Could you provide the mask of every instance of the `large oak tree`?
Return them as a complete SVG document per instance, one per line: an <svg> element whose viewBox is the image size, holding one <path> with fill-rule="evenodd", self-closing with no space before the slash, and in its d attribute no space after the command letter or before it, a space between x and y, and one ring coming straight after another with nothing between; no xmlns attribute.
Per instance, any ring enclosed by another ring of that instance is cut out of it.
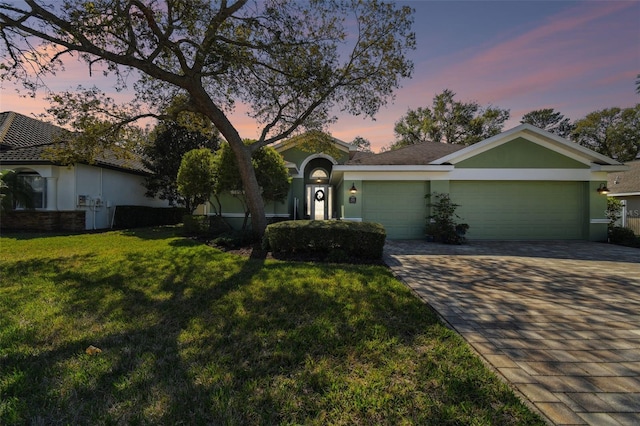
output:
<svg viewBox="0 0 640 426"><path fill-rule="evenodd" d="M632 161L640 156L640 103L633 107L625 108L614 107L592 112L582 119L578 120L574 123L575 128L572 134L572 140L597 152L622 162Z"/></svg>
<svg viewBox="0 0 640 426"><path fill-rule="evenodd" d="M92 88L52 96L52 111L59 123L84 131L82 143L107 146L126 132L130 123L145 116L159 117L176 98L185 100L177 109L197 112L208 118L228 142L236 156L251 213L253 230L261 234L266 226L264 206L251 161L252 153L259 148L290 136L299 128L319 128L331 121L336 110L358 115L372 116L391 98L401 79L411 76L412 65L405 55L415 46L410 9L374 0L239 0L235 1L219 0L63 0L50 5L34 0L0 3L0 34L3 44L2 78L23 82L28 90L36 90L72 56L80 57L91 69L117 76L118 89L133 87L136 98L126 105L116 105L114 101ZM246 104L250 115L260 126L260 134L256 144L246 145L230 116L236 103Z"/></svg>
<svg viewBox="0 0 640 426"><path fill-rule="evenodd" d="M574 129L574 127L570 120L560 113L552 108L543 108L545 109L534 110L523 115L520 123L527 123L565 138L570 138L571 134Z"/></svg>
<svg viewBox="0 0 640 426"><path fill-rule="evenodd" d="M435 95L431 107L420 107L414 110L410 109L395 125L394 130L398 139L389 148L394 149L409 145L430 141L443 143L471 145L501 132L505 121L509 119L510 111L491 106L482 107L476 102L463 102L455 99L455 93L446 88L442 93Z"/></svg>

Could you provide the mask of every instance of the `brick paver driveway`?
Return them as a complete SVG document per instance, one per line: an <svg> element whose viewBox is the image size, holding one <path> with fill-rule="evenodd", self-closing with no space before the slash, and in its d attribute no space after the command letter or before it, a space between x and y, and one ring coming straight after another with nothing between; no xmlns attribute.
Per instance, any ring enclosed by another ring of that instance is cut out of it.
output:
<svg viewBox="0 0 640 426"><path fill-rule="evenodd" d="M463 246L448 246L417 241L388 241L385 247L385 260L395 273L467 340L484 359L553 424L640 425L640 250L598 243L580 242L472 242Z"/></svg>

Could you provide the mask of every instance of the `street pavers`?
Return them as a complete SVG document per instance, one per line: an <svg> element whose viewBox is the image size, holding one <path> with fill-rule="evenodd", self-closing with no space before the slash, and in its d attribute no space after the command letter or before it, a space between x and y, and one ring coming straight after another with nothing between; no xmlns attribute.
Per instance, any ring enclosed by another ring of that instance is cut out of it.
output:
<svg viewBox="0 0 640 426"><path fill-rule="evenodd" d="M590 242L472 242L458 247L420 241L388 241L385 247L385 260L394 273L466 340L489 365L553 425L640 425L640 249Z"/></svg>

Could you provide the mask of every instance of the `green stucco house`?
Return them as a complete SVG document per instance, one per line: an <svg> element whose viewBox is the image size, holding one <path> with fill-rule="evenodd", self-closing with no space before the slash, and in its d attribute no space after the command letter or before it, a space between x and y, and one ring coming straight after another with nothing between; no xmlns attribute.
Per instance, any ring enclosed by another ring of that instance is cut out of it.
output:
<svg viewBox="0 0 640 426"><path fill-rule="evenodd" d="M349 144L334 139L333 155L306 152L287 142L274 147L287 163L292 179L289 197L285 202L266 205L267 217L275 219L334 219L378 222L384 225L389 239L424 239L425 222L429 212L424 195L432 192L449 193L453 201L459 205L457 212L461 221L469 224L468 239L514 240L582 240L601 241L607 239L606 196L601 190L607 185L607 173L627 170L623 164L565 139L527 124L524 124L470 146L426 143L377 154L359 152ZM230 223L242 217L240 205L226 204L223 214Z"/></svg>

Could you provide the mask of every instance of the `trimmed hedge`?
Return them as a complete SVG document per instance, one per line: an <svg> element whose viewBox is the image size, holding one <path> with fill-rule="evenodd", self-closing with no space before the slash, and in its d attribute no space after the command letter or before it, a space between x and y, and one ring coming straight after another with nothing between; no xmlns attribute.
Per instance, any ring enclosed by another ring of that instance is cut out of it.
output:
<svg viewBox="0 0 640 426"><path fill-rule="evenodd" d="M156 207L125 205L118 205L115 210L114 227L120 229L124 229L144 227L170 225L178 224L182 222L182 218L187 212L185 208L171 207L161 208L163 207Z"/></svg>
<svg viewBox="0 0 640 426"><path fill-rule="evenodd" d="M382 257L386 234L384 227L380 223L366 222L357 222L333 220L320 221L303 220L285 221L272 224L267 227L264 238L265 246L273 252L290 253L310 252L324 254L343 253L349 256L368 259L378 259Z"/></svg>

